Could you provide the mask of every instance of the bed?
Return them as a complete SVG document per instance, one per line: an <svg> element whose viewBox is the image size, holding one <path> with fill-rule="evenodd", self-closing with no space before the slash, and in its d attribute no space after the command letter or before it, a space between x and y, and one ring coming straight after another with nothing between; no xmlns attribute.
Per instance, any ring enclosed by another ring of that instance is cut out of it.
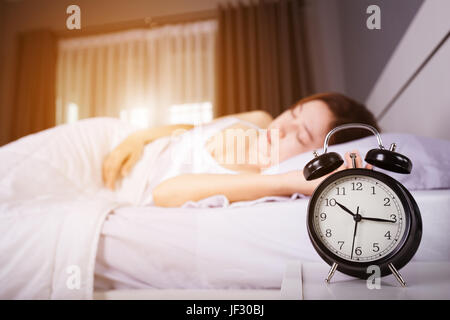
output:
<svg viewBox="0 0 450 320"><path fill-rule="evenodd" d="M133 296L139 293L127 291L131 282L139 289L146 289L144 297L158 297L156 292L147 289L161 290L161 297L168 296L173 299L187 294L182 291L173 289L194 289L194 293L201 289L212 289L214 293L224 296L225 292L233 292L235 297L240 297L238 289L263 297L269 293L281 295L282 282L288 265L294 261L305 263L317 262L326 265L315 252L308 238L306 227L306 210L308 199L298 199L289 201L261 203L243 207L206 209L141 207L137 208L126 207L118 209L108 216L104 224L99 244L97 272L109 278L109 282L104 279L97 279L99 287L103 284L105 289L97 291L96 296L102 298L110 296L114 297L115 293L105 292L108 284ZM447 230L450 225L450 190L429 190L412 192L421 210L424 229L422 242L412 262L450 262L450 243ZM222 292L218 289L228 289ZM126 298L125 294L119 297Z"/></svg>

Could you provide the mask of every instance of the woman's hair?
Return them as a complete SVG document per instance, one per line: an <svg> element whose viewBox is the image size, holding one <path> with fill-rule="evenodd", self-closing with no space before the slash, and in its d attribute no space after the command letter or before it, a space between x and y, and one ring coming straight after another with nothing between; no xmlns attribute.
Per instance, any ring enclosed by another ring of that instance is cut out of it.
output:
<svg viewBox="0 0 450 320"><path fill-rule="evenodd" d="M349 123L364 123L372 126L380 132L380 129L373 114L366 108L366 106L342 94L330 92L332 93L321 93L312 95L301 99L290 108L292 108L300 104L315 100L320 100L327 104L335 119L331 124L330 130L337 126ZM364 129L352 128L353 129L344 130L334 133L329 142L330 145L337 144L359 139L371 135L370 131Z"/></svg>

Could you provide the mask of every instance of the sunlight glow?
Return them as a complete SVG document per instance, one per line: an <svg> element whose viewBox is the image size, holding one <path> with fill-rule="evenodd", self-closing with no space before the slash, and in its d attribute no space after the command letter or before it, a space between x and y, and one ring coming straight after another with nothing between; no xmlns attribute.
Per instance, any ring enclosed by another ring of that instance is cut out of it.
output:
<svg viewBox="0 0 450 320"><path fill-rule="evenodd" d="M140 128L147 128L149 125L149 115L150 117L149 109L144 107L139 107L137 108L133 108L129 110L121 110L119 115L120 119L128 122L131 124Z"/></svg>
<svg viewBox="0 0 450 320"><path fill-rule="evenodd" d="M175 124L183 123L186 124L196 124L194 125L205 123L211 121L213 118L213 108L211 102L201 102L199 103L193 103L174 105L170 106L170 115L169 119L170 123Z"/></svg>
<svg viewBox="0 0 450 320"><path fill-rule="evenodd" d="M67 115L66 122L69 123L73 123L77 121L78 119L78 106L76 103L72 103L72 102L68 104L67 109Z"/></svg>

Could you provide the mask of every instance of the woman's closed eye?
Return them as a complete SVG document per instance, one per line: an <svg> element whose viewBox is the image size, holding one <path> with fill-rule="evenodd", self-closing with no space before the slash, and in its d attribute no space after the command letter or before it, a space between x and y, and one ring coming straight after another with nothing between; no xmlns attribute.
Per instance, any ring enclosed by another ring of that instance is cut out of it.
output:
<svg viewBox="0 0 450 320"><path fill-rule="evenodd" d="M296 136L297 140L301 145L305 145L305 144L304 140L300 137L300 134L297 134Z"/></svg>

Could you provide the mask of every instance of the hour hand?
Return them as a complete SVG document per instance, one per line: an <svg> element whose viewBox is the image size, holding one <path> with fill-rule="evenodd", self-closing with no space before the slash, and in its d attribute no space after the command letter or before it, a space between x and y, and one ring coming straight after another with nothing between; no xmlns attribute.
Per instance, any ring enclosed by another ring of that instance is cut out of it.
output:
<svg viewBox="0 0 450 320"><path fill-rule="evenodd" d="M354 217L355 215L355 214L351 212L348 208L336 201L336 204L342 209Z"/></svg>

